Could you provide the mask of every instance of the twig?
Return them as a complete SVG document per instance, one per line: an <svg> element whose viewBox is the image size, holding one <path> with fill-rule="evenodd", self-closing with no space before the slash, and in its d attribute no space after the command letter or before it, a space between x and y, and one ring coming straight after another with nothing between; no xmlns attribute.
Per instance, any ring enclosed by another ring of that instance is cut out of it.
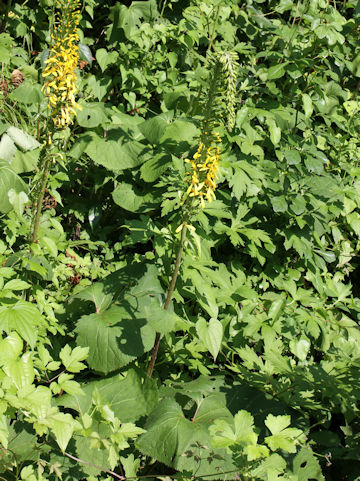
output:
<svg viewBox="0 0 360 481"><path fill-rule="evenodd" d="M132 476L122 476L112 471L100 466L93 464L89 462L76 457L66 452L62 453L74 461L75 461L94 467L115 477L123 481L134 479L138 479L161 478L167 475L161 474L155 474ZM231 471L226 471L202 475L202 478L211 477L218 475L237 473L239 470L229 470ZM189 478L189 474L170 474L171 478L178 479Z"/></svg>
<svg viewBox="0 0 360 481"><path fill-rule="evenodd" d="M89 462L76 457L66 452L64 452L64 456L65 455L71 459L75 460L76 461L96 468L109 474L110 474L120 480L123 481L126 479L124 476L119 475L116 473L103 467L93 464ZM133 478L136 479L136 477Z"/></svg>
<svg viewBox="0 0 360 481"><path fill-rule="evenodd" d="M41 379L42 382L49 384L54 381L58 378L64 373L67 371L65 370L62 371L58 374L57 375L50 379L44 380L46 379ZM47 374L46 372L46 375L48 378Z"/></svg>
<svg viewBox="0 0 360 481"><path fill-rule="evenodd" d="M178 250L173 274L164 306L164 310L167 310L169 306L175 286L177 278L179 273L182 256L187 231L187 227L184 223L183 225L181 233L180 245ZM147 375L151 379L158 352L161 336L159 333L157 333L153 350L147 374Z"/></svg>

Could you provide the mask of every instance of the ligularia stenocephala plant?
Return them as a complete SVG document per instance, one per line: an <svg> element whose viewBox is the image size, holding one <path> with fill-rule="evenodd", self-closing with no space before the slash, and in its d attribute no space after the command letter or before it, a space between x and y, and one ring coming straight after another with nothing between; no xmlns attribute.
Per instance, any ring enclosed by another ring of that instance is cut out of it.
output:
<svg viewBox="0 0 360 481"><path fill-rule="evenodd" d="M183 194L181 203L182 209L182 222L176 231L177 233L181 231L180 245L177 253L174 270L164 307L164 309L168 309L179 272L184 245L188 228L194 230L191 217L198 207L205 208L207 202L211 203L216 197L215 192L217 187L218 171L221 158L221 144L222 140L218 129L223 124L224 112L227 119L226 127L231 131L235 122L236 76L237 65L236 54L229 52L220 53L214 53L209 56L209 61L211 68L209 77L207 93L203 101L201 131L198 147L191 159L186 158L185 163L191 167L186 174L187 189ZM158 333L155 343L147 375L151 378L154 367L161 337Z"/></svg>
<svg viewBox="0 0 360 481"><path fill-rule="evenodd" d="M47 140L45 144L46 151L43 158L39 181L35 196L36 202L35 215L33 221L31 243L37 242L42 205L46 186L47 174L50 162L55 160L56 155L62 157L60 152L55 153L50 151L54 132L65 128L73 122L73 118L76 112L74 108L79 107L75 99L77 88L77 79L76 70L79 59L79 52L78 45L79 37L77 32L80 16L79 8L80 4L79 0L57 0L56 5L58 12L54 28L51 38L52 42L42 75L44 82L42 89L48 100L48 104L52 125L48 125Z"/></svg>

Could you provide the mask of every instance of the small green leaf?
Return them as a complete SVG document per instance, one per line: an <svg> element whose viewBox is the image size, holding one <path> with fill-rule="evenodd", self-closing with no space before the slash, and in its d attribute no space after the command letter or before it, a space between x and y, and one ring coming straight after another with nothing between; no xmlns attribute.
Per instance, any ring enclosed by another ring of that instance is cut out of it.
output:
<svg viewBox="0 0 360 481"><path fill-rule="evenodd" d="M90 48L86 45L81 43L78 44L79 51L79 55L81 60L84 60L87 61L91 66L93 58L92 55Z"/></svg>
<svg viewBox="0 0 360 481"><path fill-rule="evenodd" d="M301 158L300 153L296 150L286 150L284 153L285 158L287 161L289 165L297 165L301 163Z"/></svg>
<svg viewBox="0 0 360 481"><path fill-rule="evenodd" d="M283 63L285 64L281 64L275 65L269 68L267 72L267 79L269 80L273 80L281 78L285 73L285 68L283 67L287 65L287 63Z"/></svg>
<svg viewBox="0 0 360 481"><path fill-rule="evenodd" d="M77 347L72 350L70 346L67 343L61 350L59 355L66 369L70 372L77 373L86 368L86 366L82 361L86 359L88 355L89 349L88 347Z"/></svg>
<svg viewBox="0 0 360 481"><path fill-rule="evenodd" d="M290 341L290 348L292 353L301 361L305 361L309 352L311 345L311 344L308 338L304 336L301 336L300 339L294 339Z"/></svg>
<svg viewBox="0 0 360 481"><path fill-rule="evenodd" d="M49 56L49 49L47 48L41 52L40 57L41 68L44 69L46 66L46 61L48 60Z"/></svg>
<svg viewBox="0 0 360 481"><path fill-rule="evenodd" d="M37 339L37 327L43 318L35 305L29 302L21 300L18 300L16 303L10 304L0 307L0 328L6 332L15 331L34 349Z"/></svg>
<svg viewBox="0 0 360 481"><path fill-rule="evenodd" d="M290 205L291 210L297 215L300 215L305 212L306 208L306 202L303 196L299 194L298 194Z"/></svg>
<svg viewBox="0 0 360 481"><path fill-rule="evenodd" d="M97 61L103 73L109 65L114 64L117 59L119 55L117 52L113 51L114 52L108 52L105 48L101 48L97 50L95 55Z"/></svg>
<svg viewBox="0 0 360 481"><path fill-rule="evenodd" d="M58 256L58 250L55 241L48 237L44 236L40 238L40 244L45 247L48 252L55 258Z"/></svg>
<svg viewBox="0 0 360 481"><path fill-rule="evenodd" d="M4 289L14 290L14 291L27 289L31 287L32 286L28 283L19 279L13 279L9 281L4 285Z"/></svg>
<svg viewBox="0 0 360 481"><path fill-rule="evenodd" d="M59 377L57 381L58 384L61 389L67 393L71 395L82 395L83 393L81 387L79 383L73 380L74 376L66 373L62 373Z"/></svg>
<svg viewBox="0 0 360 481"><path fill-rule="evenodd" d="M0 341L0 365L4 364L10 360L14 360L18 358L22 352L23 348L23 341L16 332L11 332L8 336Z"/></svg>
<svg viewBox="0 0 360 481"><path fill-rule="evenodd" d="M219 352L222 342L223 332L223 328L221 323L218 319L211 318L209 322L202 318L200 318L196 324L196 330L198 334L200 340L207 348L212 355L215 361Z"/></svg>
<svg viewBox="0 0 360 481"><path fill-rule="evenodd" d="M74 430L80 427L79 423L73 419L71 415L59 412L47 418L46 423L51 429L55 436L56 441L63 453L65 451L67 446L69 442L72 437Z"/></svg>
<svg viewBox="0 0 360 481"><path fill-rule="evenodd" d="M303 94L302 97L303 108L305 113L305 117L308 118L310 118L313 112L313 106L311 98L308 94Z"/></svg>
<svg viewBox="0 0 360 481"><path fill-rule="evenodd" d="M265 441L273 452L280 449L290 453L295 453L297 448L296 447L299 443L301 439L301 436L304 437L304 433L300 430L295 428L289 428L291 420L290 416L286 415L282 416L276 416L269 414L265 420L265 424L271 431L272 435L265 438Z"/></svg>
<svg viewBox="0 0 360 481"><path fill-rule="evenodd" d="M279 197L274 197L271 199L271 203L273 207L274 212L286 212L288 208L288 205L284 196L277 196Z"/></svg>
<svg viewBox="0 0 360 481"><path fill-rule="evenodd" d="M269 128L270 134L270 138L273 145L277 145L280 141L281 137L281 129L277 126L275 121L272 119L268 119L267 122Z"/></svg>

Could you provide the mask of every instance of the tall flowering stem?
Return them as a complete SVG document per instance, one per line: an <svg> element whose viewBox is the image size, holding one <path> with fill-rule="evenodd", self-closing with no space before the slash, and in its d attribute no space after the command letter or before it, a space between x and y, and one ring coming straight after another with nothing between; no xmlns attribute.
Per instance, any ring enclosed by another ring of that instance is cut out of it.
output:
<svg viewBox="0 0 360 481"><path fill-rule="evenodd" d="M45 153L42 165L32 230L31 243L37 242L42 207L50 163L55 160L58 153L51 153L54 132L64 129L73 123L73 118L76 112L74 108L79 108L76 102L75 97L77 90L77 79L76 70L79 59L78 43L79 37L77 32L80 16L80 0L57 0L56 5L58 12L51 38L52 42L42 75L44 81L42 90L47 98L51 121L48 125L47 138L44 144Z"/></svg>
<svg viewBox="0 0 360 481"><path fill-rule="evenodd" d="M191 159L184 159L190 168L186 175L188 187L182 198L181 204L183 208L183 221L176 231L182 233L176 257L174 269L167 296L164 306L165 311L169 307L180 269L184 247L188 230L195 228L188 224L199 205L203 208L209 203L216 199L215 193L217 185L218 171L221 153L220 145L222 141L217 129L220 124L219 120L222 116L221 110L224 110L224 97L223 88L225 84L226 92L225 100L228 117L227 127L230 131L234 125L235 115L234 107L235 103L236 71L236 58L234 54L224 53L220 55L214 54L210 59L212 66L208 91L203 107L203 118L198 148ZM161 335L158 332L147 372L148 377L152 377L161 339Z"/></svg>

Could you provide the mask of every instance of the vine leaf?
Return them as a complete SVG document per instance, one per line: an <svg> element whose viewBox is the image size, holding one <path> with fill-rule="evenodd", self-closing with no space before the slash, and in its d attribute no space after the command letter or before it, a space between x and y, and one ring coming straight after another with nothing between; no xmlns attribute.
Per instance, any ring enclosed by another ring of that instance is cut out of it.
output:
<svg viewBox="0 0 360 481"><path fill-rule="evenodd" d="M151 349L155 340L155 331L147 324L145 319L134 317L134 313L124 307L117 306L113 306L106 311L83 316L79 320L76 328L77 336L77 345L85 347L89 346L89 355L87 361L90 367L95 370L106 374L122 367Z"/></svg>
<svg viewBox="0 0 360 481"><path fill-rule="evenodd" d="M205 476L209 479L219 479L224 480L233 479L233 473L226 474L227 471L236 470L231 460L231 456L223 449L211 448L208 428L215 418L222 418L229 419L230 414L223 404L220 396L213 395L201 400L195 413L191 420L186 418L180 406L174 399L166 398L161 401L152 412L145 427L147 432L138 438L137 447L143 454L150 456L167 465L181 472L187 472L198 477Z"/></svg>
<svg viewBox="0 0 360 481"><path fill-rule="evenodd" d="M20 300L15 303L8 304L0 307L0 329L8 333L15 331L34 349L37 339L37 326L41 321L42 316L38 310L34 305L26 301Z"/></svg>

